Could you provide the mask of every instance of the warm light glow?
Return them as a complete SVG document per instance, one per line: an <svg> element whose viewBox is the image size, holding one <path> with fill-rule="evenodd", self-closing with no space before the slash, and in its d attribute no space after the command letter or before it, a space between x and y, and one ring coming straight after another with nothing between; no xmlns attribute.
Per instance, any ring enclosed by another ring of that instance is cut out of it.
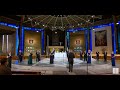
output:
<svg viewBox="0 0 120 90"><path fill-rule="evenodd" d="M3 34L2 43L2 52L4 49L4 36Z"/></svg>
<svg viewBox="0 0 120 90"><path fill-rule="evenodd" d="M8 34L7 36L7 53L8 51Z"/></svg>

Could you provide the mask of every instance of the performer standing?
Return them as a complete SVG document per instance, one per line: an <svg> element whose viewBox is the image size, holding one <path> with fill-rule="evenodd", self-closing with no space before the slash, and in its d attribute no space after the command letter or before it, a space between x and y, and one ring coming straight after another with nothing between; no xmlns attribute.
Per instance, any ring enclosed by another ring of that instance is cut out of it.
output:
<svg viewBox="0 0 120 90"><path fill-rule="evenodd" d="M53 48L52 52L50 54L50 64L53 64L54 62L54 57L55 49Z"/></svg>
<svg viewBox="0 0 120 90"><path fill-rule="evenodd" d="M91 64L91 51L89 49L87 55L88 56L88 60L87 63Z"/></svg>
<svg viewBox="0 0 120 90"><path fill-rule="evenodd" d="M28 65L32 65L32 55L33 55L31 51L30 54L28 58Z"/></svg>
<svg viewBox="0 0 120 90"><path fill-rule="evenodd" d="M21 50L19 50L18 56L20 64L21 63L23 58L23 54Z"/></svg>
<svg viewBox="0 0 120 90"><path fill-rule="evenodd" d="M39 62L40 60L40 51L36 51L36 62Z"/></svg>
<svg viewBox="0 0 120 90"><path fill-rule="evenodd" d="M111 60L112 66L116 66L115 61L115 56L113 51L112 50L111 56Z"/></svg>
<svg viewBox="0 0 120 90"><path fill-rule="evenodd" d="M87 61L87 54L85 50L84 53L84 61Z"/></svg>
<svg viewBox="0 0 120 90"><path fill-rule="evenodd" d="M104 54L104 62L107 62L107 54L106 49L103 54Z"/></svg>
<svg viewBox="0 0 120 90"><path fill-rule="evenodd" d="M10 51L7 56L8 60L8 67L10 67L11 68L12 56Z"/></svg>
<svg viewBox="0 0 120 90"><path fill-rule="evenodd" d="M74 60L72 60L76 57L75 56L72 50L71 49L68 55L69 65L69 72L72 72L73 70L73 66Z"/></svg>
<svg viewBox="0 0 120 90"><path fill-rule="evenodd" d="M54 47L51 53L53 56L53 60L54 58L55 50Z"/></svg>
<svg viewBox="0 0 120 90"><path fill-rule="evenodd" d="M69 66L69 58L68 58L70 50L68 50L66 51L68 62L66 67L68 68Z"/></svg>
<svg viewBox="0 0 120 90"><path fill-rule="evenodd" d="M69 51L67 49L66 51L67 57L68 59L68 55Z"/></svg>
<svg viewBox="0 0 120 90"><path fill-rule="evenodd" d="M96 55L96 60L99 61L99 52L97 50Z"/></svg>
<svg viewBox="0 0 120 90"><path fill-rule="evenodd" d="M84 59L83 58L83 53L84 52L80 51L80 60Z"/></svg>

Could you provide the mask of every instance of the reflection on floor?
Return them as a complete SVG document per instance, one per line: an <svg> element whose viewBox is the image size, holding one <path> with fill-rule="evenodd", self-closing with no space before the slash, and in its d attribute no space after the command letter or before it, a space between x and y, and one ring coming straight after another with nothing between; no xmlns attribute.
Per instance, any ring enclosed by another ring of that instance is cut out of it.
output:
<svg viewBox="0 0 120 90"><path fill-rule="evenodd" d="M12 62L12 71L40 71L46 75L92 75L90 74L101 75L112 74L112 68L110 60L106 63L105 64L102 60L100 61L99 62L92 58L92 62L91 65L89 65L85 62L83 60L79 60L79 58L75 58L74 61L74 65L72 74L71 72L68 72L68 67L67 69L68 64L68 60L65 58L59 58L56 60L54 60L54 64L50 64L50 62L49 58L45 58L43 59L39 62L35 62L37 61L33 60L33 65L31 65L31 66L27 64L27 60L23 60L23 62L21 63L17 63L17 60ZM119 67L120 69L120 64L117 64L116 66L117 68Z"/></svg>

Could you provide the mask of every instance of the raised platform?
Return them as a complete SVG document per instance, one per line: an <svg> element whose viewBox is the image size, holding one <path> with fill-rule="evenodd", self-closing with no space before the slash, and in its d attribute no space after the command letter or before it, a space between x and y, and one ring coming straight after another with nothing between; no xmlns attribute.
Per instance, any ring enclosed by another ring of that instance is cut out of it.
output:
<svg viewBox="0 0 120 90"><path fill-rule="evenodd" d="M50 64L50 60L49 58L45 58L43 59L39 62L35 62L37 61L33 60L33 65L29 65L27 64L27 60L25 60L20 64L15 64L15 61L13 61L12 68L13 69L11 69L14 75L16 74L14 73L21 74L23 73L23 76L25 71L25 74L35 75L39 73L39 75L86 75L90 74L95 75L109 75L107 74L111 75L112 73L112 68L110 60L106 63L105 64L102 60L100 61L99 62L92 58L92 62L91 65L88 64L82 60L79 60L79 58L75 58L74 60L73 71L72 73L68 72L68 67L67 69L68 64L67 59L58 59L54 60L54 64ZM120 64L116 63L117 64L116 67L120 68Z"/></svg>

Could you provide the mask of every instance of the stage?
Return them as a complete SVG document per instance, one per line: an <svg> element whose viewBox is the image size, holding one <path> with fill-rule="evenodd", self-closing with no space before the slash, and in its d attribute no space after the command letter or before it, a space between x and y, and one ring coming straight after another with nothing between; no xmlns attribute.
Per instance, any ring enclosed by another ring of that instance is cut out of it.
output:
<svg viewBox="0 0 120 90"><path fill-rule="evenodd" d="M37 60L33 60L33 65L31 65L31 66L27 64L27 60L25 60L20 64L14 63L17 61L12 62L12 69L10 70L15 71L32 71L30 72L36 71L44 73L44 75L108 75L110 74L111 76L112 72L112 68L110 60L106 63L102 62L104 61L98 61L100 62L96 61L93 57L92 60L92 61L91 65L89 65L85 62L84 61L79 59L80 58L75 58L74 60L73 71L72 73L68 72L68 68L67 67L68 63L67 58L58 58L54 60L54 64L50 64L50 59L48 58L43 58L41 61L37 62L35 61ZM117 67L119 67L120 69L120 64L117 64L116 68Z"/></svg>

